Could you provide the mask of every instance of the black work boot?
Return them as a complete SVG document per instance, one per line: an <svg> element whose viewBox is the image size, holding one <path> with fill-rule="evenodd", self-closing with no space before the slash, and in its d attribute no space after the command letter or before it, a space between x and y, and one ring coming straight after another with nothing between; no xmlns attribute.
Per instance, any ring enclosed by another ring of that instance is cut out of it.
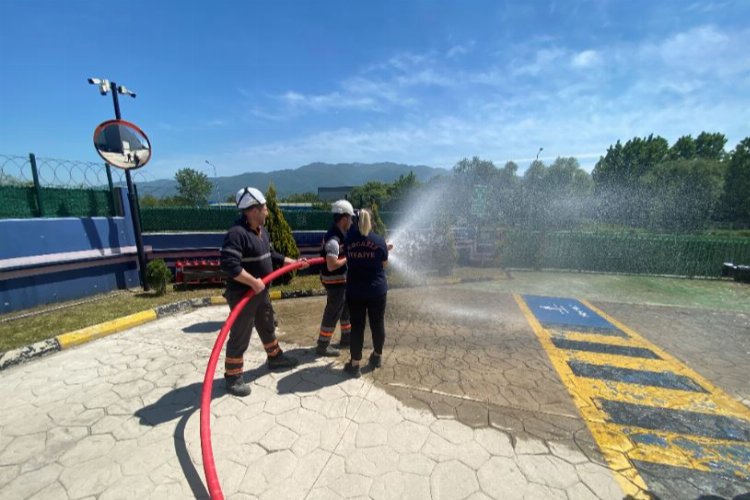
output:
<svg viewBox="0 0 750 500"><path fill-rule="evenodd" d="M340 351L330 346L330 342L318 342L317 348L315 350L316 356L331 357L337 357L340 355Z"/></svg>
<svg viewBox="0 0 750 500"><path fill-rule="evenodd" d="M338 346L341 348L348 347L351 345L350 333L348 332L346 333L342 333L341 336Z"/></svg>
<svg viewBox="0 0 750 500"><path fill-rule="evenodd" d="M372 352L369 358L369 363L370 367L375 368L380 368L382 365L382 355L379 356Z"/></svg>
<svg viewBox="0 0 750 500"><path fill-rule="evenodd" d="M237 377L225 377L226 388L227 392L232 395L239 397L245 397L251 394L251 389L249 385L244 382L243 378L241 376Z"/></svg>
<svg viewBox="0 0 750 500"><path fill-rule="evenodd" d="M344 372L354 378L360 378L361 374L359 366L353 366L351 362L351 360L344 365Z"/></svg>
<svg viewBox="0 0 750 500"><path fill-rule="evenodd" d="M267 364L268 368L272 370L279 369L290 369L295 367L299 364L299 360L293 357L287 355L281 352L275 356L268 358Z"/></svg>

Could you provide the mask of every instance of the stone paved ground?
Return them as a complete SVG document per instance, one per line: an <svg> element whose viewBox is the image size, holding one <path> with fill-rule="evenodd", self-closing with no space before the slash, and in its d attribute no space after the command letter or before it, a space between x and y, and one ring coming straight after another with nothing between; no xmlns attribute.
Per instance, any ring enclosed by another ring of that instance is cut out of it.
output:
<svg viewBox="0 0 750 500"><path fill-rule="evenodd" d="M215 385L212 413L213 445L221 485L228 498L622 498L621 490L600 457L531 333L506 297L501 297L496 313L483 317L471 307L493 297L474 298L457 290L454 300L441 291L444 303L414 290L394 290L390 295L388 355L383 369L355 381L342 376L342 360L316 360L307 348L314 337L323 303L320 298L276 302L282 340L304 363L292 372L270 373L264 367L256 338L245 359L254 394L242 400L225 395L220 380ZM206 498L200 450L198 401L203 373L216 332L228 313L226 307L213 307L167 318L3 372L0 381L3 410L0 416L0 495L4 498ZM437 314L444 307L455 307L455 315Z"/></svg>

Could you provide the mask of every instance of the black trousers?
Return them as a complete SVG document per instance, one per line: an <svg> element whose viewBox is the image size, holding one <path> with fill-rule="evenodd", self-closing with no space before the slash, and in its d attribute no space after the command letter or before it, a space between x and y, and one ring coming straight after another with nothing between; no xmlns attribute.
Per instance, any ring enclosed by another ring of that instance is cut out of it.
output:
<svg viewBox="0 0 750 500"><path fill-rule="evenodd" d="M324 285L327 293L327 299L321 323L318 343L329 344L336 328L336 324L340 321L342 338L348 337L350 330L350 314L345 300L346 284L339 284L335 285Z"/></svg>
<svg viewBox="0 0 750 500"><path fill-rule="evenodd" d="M382 354L385 338L385 328L384 319L387 293L379 297L360 299L347 296L347 303L349 308L351 324L351 342L350 351L352 360L361 360L364 341L364 332L366 320L369 320L370 328L372 334L373 346L375 353Z"/></svg>
<svg viewBox="0 0 750 500"><path fill-rule="evenodd" d="M243 367L243 356L249 345L252 330L254 325L258 333L268 356L272 357L281 353L275 333L274 313L271 305L269 289L265 288L259 295L255 295L243 309L232 326L226 346L225 369L225 377L229 378L242 376ZM227 293L225 297L231 309L235 308L245 294Z"/></svg>

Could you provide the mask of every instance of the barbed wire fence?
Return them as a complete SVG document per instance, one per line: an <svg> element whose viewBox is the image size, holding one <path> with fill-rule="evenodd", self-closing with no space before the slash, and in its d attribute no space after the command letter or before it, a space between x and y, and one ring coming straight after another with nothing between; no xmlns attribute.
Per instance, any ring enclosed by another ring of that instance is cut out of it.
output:
<svg viewBox="0 0 750 500"><path fill-rule="evenodd" d="M38 157L32 153L27 156L0 154L0 218L21 218L71 216L114 216L116 209L114 187L125 187L125 171L110 167L103 162L95 162L54 158ZM133 171L132 175L135 182L145 182L151 180L147 172Z"/></svg>
<svg viewBox="0 0 750 500"><path fill-rule="evenodd" d="M114 188L126 188L125 170L112 167L103 162L97 162L41 157L32 154L26 156L18 155L0 154L0 218L22 218L68 216L115 216L117 205L115 201ZM175 197L178 193L174 184L169 182L161 183L146 169L130 171L141 208L163 205L162 201ZM233 199L234 191L222 190L217 179L210 179L211 185L209 200L214 207Z"/></svg>

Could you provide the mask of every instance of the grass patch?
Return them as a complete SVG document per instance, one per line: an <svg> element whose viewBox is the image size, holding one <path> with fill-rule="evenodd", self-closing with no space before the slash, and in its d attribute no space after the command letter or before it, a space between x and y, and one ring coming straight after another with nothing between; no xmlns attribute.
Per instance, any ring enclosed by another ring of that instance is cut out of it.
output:
<svg viewBox="0 0 750 500"><path fill-rule="evenodd" d="M223 288L217 287L202 287L178 291L169 289L165 295L158 297L152 293L147 293L140 290L121 290L88 298L83 301L73 301L65 303L58 303L0 316L0 352L20 347L78 329L91 326L162 305L192 299L221 295ZM291 284L282 286L273 286L274 290L320 289L321 285L317 274L314 275L297 276Z"/></svg>

